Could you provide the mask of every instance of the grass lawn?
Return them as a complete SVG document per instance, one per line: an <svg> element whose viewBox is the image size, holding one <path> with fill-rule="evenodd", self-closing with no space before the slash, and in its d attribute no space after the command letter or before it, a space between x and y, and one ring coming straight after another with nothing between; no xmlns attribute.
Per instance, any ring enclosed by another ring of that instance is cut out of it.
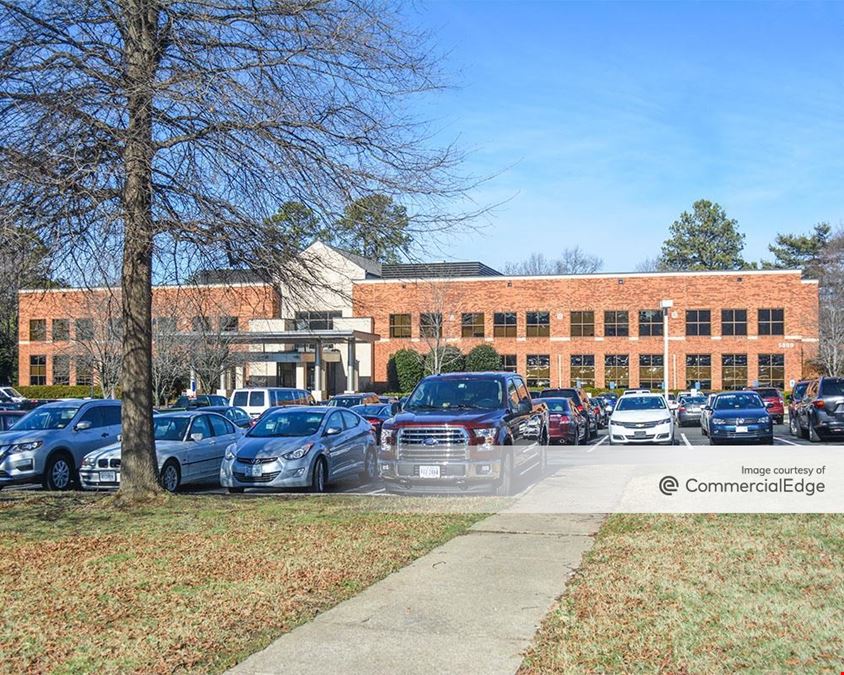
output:
<svg viewBox="0 0 844 675"><path fill-rule="evenodd" d="M3 672L218 671L232 665L288 630L352 595L462 531L482 516L456 513L391 513L366 509L366 498L232 498L212 496L180 496L163 499L161 503L125 510L108 498L80 494L23 496L4 494L0 500L0 666Z"/></svg>
<svg viewBox="0 0 844 675"><path fill-rule="evenodd" d="M717 673L741 671L762 672L844 672L844 515L614 515L602 527L595 544L555 610L546 619L523 663L522 673L613 672Z"/></svg>

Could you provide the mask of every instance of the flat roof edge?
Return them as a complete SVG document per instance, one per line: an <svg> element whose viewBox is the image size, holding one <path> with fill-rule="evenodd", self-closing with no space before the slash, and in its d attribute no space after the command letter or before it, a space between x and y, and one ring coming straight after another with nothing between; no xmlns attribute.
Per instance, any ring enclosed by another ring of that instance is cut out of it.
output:
<svg viewBox="0 0 844 675"><path fill-rule="evenodd" d="M797 275L802 275L802 270L730 270L720 271L713 271L654 272L636 272L600 273L565 275L512 275L461 277L433 277L387 278L355 280L354 284L403 283L421 281L425 282L434 281L486 281L491 282L533 280L599 279L634 278L735 276ZM818 282L815 280L803 280L808 281Z"/></svg>

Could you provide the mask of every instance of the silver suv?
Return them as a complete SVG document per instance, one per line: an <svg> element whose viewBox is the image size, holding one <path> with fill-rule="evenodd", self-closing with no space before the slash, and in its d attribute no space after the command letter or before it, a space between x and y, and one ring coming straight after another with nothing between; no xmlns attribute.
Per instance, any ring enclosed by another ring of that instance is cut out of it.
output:
<svg viewBox="0 0 844 675"><path fill-rule="evenodd" d="M78 468L85 455L99 448L116 442L120 429L121 406L119 401L67 399L39 406L18 421L11 430L0 433L0 488L6 485L21 483L41 483L46 490L65 490L78 485Z"/></svg>

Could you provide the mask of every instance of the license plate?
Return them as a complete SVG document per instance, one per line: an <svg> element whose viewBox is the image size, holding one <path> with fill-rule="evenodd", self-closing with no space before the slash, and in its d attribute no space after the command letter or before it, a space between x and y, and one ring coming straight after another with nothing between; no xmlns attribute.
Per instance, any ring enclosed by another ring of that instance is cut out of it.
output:
<svg viewBox="0 0 844 675"><path fill-rule="evenodd" d="M440 478L440 466L419 466L419 474L420 478Z"/></svg>
<svg viewBox="0 0 844 675"><path fill-rule="evenodd" d="M252 477L258 477L262 476L263 472L263 467L260 465L253 465L248 467L247 474Z"/></svg>
<svg viewBox="0 0 844 675"><path fill-rule="evenodd" d="M117 482L117 475L115 471L101 471L100 474L100 482Z"/></svg>
<svg viewBox="0 0 844 675"><path fill-rule="evenodd" d="M634 436L637 437L644 437L646 436L646 432L641 430L638 430L634 432Z"/></svg>
<svg viewBox="0 0 844 675"><path fill-rule="evenodd" d="M748 431L748 427L746 426L737 426L736 429L736 433L747 433Z"/></svg>

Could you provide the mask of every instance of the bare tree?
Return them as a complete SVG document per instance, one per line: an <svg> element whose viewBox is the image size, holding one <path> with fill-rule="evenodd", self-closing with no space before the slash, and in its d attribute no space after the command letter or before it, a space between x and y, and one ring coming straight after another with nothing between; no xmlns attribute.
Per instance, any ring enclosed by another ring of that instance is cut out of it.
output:
<svg viewBox="0 0 844 675"><path fill-rule="evenodd" d="M589 274L596 272L603 267L603 259L584 252L579 245L572 248L567 248L563 250L559 258L553 259L547 258L543 253L532 253L525 261L506 263L504 269L505 274L514 275L539 276L546 275Z"/></svg>
<svg viewBox="0 0 844 675"><path fill-rule="evenodd" d="M87 293L84 303L84 316L77 319L75 330L70 335L66 353L75 360L77 369L84 369L92 375L94 382L100 387L103 398L115 398L117 388L121 380L123 332L120 294L113 289L98 290Z"/></svg>
<svg viewBox="0 0 844 675"><path fill-rule="evenodd" d="M227 371L248 361L248 353L238 347L234 339L238 327L227 324L227 317L202 315L193 317L192 336L189 343L190 351L189 362L197 376L202 392L214 394L218 388L222 375Z"/></svg>
<svg viewBox="0 0 844 675"><path fill-rule="evenodd" d="M663 271L663 268L659 257L651 257L643 260L634 267L633 271L640 273L656 272Z"/></svg>
<svg viewBox="0 0 844 675"><path fill-rule="evenodd" d="M269 219L279 204L294 200L311 207L328 222L336 221L345 203L378 192L412 206L414 231L431 233L463 221L468 214L450 215L445 200L464 197L469 184L455 176L456 152L433 147L428 128L407 113L408 97L438 89L436 65L423 37L404 30L398 9L377 0L318 2L310 0L191 0L168 2L157 0L0 0L0 183L8 186L10 216L52 243L67 276L83 274L90 262L108 254L122 261L123 365L123 456L121 492L139 496L158 489L152 429L152 282L168 276L177 280L199 266L249 267L292 288L300 281L295 243Z"/></svg>
<svg viewBox="0 0 844 675"><path fill-rule="evenodd" d="M164 405L176 382L183 381L189 375L191 350L190 343L180 336L178 330L179 317L176 313L164 316L157 316L153 324L154 337L152 355L152 370L151 375L154 405Z"/></svg>
<svg viewBox="0 0 844 675"><path fill-rule="evenodd" d="M820 263L816 268L820 270L819 287L819 346L817 358L817 365L823 373L830 375L844 375L844 231L839 230L825 245L820 257Z"/></svg>
<svg viewBox="0 0 844 675"><path fill-rule="evenodd" d="M428 374L438 374L462 369L464 355L455 347L449 344L451 338L459 336L462 326L462 298L455 290L454 285L435 280L422 283L422 304L428 310L420 313L420 337L427 347L425 353L420 354L423 364L423 373Z"/></svg>

